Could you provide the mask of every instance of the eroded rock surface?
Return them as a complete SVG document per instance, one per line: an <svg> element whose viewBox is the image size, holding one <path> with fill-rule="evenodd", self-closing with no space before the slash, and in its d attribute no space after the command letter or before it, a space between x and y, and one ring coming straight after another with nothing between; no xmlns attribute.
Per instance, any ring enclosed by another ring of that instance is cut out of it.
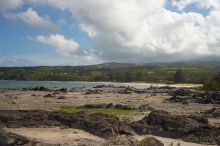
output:
<svg viewBox="0 0 220 146"><path fill-rule="evenodd" d="M131 135L133 132L130 127L126 123L121 121L116 117L103 114L100 113L90 114L83 112L75 113L71 114L58 112L34 111L0 111L0 122L3 126L11 128L30 127L53 127L57 126L62 127L69 127L73 128L82 129L95 135L102 137L108 137L116 135L121 134Z"/></svg>
<svg viewBox="0 0 220 146"><path fill-rule="evenodd" d="M192 103L207 104L220 104L220 92L218 91L203 91L195 90L197 91L192 91L188 89L176 89L170 92L171 97L172 96L169 100L173 102L178 102L186 104L188 103Z"/></svg>
<svg viewBox="0 0 220 146"><path fill-rule="evenodd" d="M142 135L151 134L159 136L173 138L178 139L182 139L185 141L206 144L220 144L220 128L210 126L207 119L203 117L197 116L172 116L169 112L158 110L160 111L153 111L147 116L137 122L127 123L120 120L116 117L99 113L91 114L83 112L73 113L72 114L59 112L35 111L0 111L0 125L10 128L14 128L31 127L33 128L40 127L44 128L49 127L57 127L68 128L81 129L90 133L97 136L111 140L108 142L113 142L110 138L115 137L114 139L121 139L121 143L124 143L124 138L119 136L124 135L128 137L136 133L137 134ZM18 137L8 136L18 142L23 141L23 139ZM1 142L4 135L0 135ZM129 141L135 143L131 138Z"/></svg>
<svg viewBox="0 0 220 146"><path fill-rule="evenodd" d="M207 120L202 118L203 117L195 117L180 116L178 117L170 115L168 112L164 111L152 111L149 115L142 119L142 120L135 122L132 123L131 126L136 133L141 134L150 134L167 137L176 138L180 138L186 141L199 143L216 144L220 144L220 129L215 127L210 126L207 122Z"/></svg>

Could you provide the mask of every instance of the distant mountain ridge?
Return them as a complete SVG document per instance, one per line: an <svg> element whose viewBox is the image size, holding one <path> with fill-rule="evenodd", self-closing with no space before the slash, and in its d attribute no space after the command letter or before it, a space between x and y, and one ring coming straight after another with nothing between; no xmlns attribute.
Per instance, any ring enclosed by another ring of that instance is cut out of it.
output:
<svg viewBox="0 0 220 146"><path fill-rule="evenodd" d="M220 67L220 56L208 56L202 58L191 60L185 60L173 62L162 62L144 63L119 63L115 62L105 63L90 65L69 66L35 66L17 67L0 67L1 68L42 68L50 68L61 69L65 69L70 70L68 69L84 70L96 68L98 69L107 68L114 69L118 68L137 67L141 67L145 66L147 67L151 66L162 67L166 66L181 67L189 66L208 67Z"/></svg>
<svg viewBox="0 0 220 146"><path fill-rule="evenodd" d="M202 83L209 80L218 72L220 72L220 57L210 57L208 58L191 60L189 61L169 62L141 63L137 64L133 63L116 63L116 62L97 64L98 65L75 66L46 66L24 67L0 67L0 80L22 80L61 81L106 81L127 82L140 81L151 82L174 83L174 76L177 71L181 69L182 75L183 73L185 83Z"/></svg>

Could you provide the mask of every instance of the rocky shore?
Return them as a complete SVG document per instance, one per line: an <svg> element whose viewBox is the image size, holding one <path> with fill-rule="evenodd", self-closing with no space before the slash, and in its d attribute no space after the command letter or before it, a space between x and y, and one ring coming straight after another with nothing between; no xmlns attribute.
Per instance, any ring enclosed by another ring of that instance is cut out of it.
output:
<svg viewBox="0 0 220 146"><path fill-rule="evenodd" d="M170 88L138 89L126 87L104 86L99 86L92 89L82 89L48 88L40 87L20 89L0 89L0 145L5 146L29 146L33 145L40 146L79 146L83 145L87 146L149 146L169 146L174 145L191 146L220 145L220 139L219 96L219 92L203 91L196 89L180 88L182 89Z"/></svg>

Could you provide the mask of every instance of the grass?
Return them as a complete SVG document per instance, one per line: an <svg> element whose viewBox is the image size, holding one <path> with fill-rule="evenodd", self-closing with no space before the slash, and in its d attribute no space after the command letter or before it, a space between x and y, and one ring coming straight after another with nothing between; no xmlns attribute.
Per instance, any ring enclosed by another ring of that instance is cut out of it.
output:
<svg viewBox="0 0 220 146"><path fill-rule="evenodd" d="M86 108L71 106L62 106L60 109L61 112L72 113L80 112L97 113L101 113L109 115L111 115L115 116L124 120L128 120L133 116L138 114L142 114L141 113L133 110L127 110L112 108Z"/></svg>

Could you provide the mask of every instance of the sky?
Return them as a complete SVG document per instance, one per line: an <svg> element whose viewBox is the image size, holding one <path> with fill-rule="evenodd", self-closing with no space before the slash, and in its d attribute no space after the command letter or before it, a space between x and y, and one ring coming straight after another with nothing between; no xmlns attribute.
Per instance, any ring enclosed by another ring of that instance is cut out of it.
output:
<svg viewBox="0 0 220 146"><path fill-rule="evenodd" d="M133 63L162 62L186 60L200 58L205 56L220 55L220 0L79 0L0 0L0 66L31 66L54 65L58 66L65 65L86 65L103 63L108 62Z"/></svg>

